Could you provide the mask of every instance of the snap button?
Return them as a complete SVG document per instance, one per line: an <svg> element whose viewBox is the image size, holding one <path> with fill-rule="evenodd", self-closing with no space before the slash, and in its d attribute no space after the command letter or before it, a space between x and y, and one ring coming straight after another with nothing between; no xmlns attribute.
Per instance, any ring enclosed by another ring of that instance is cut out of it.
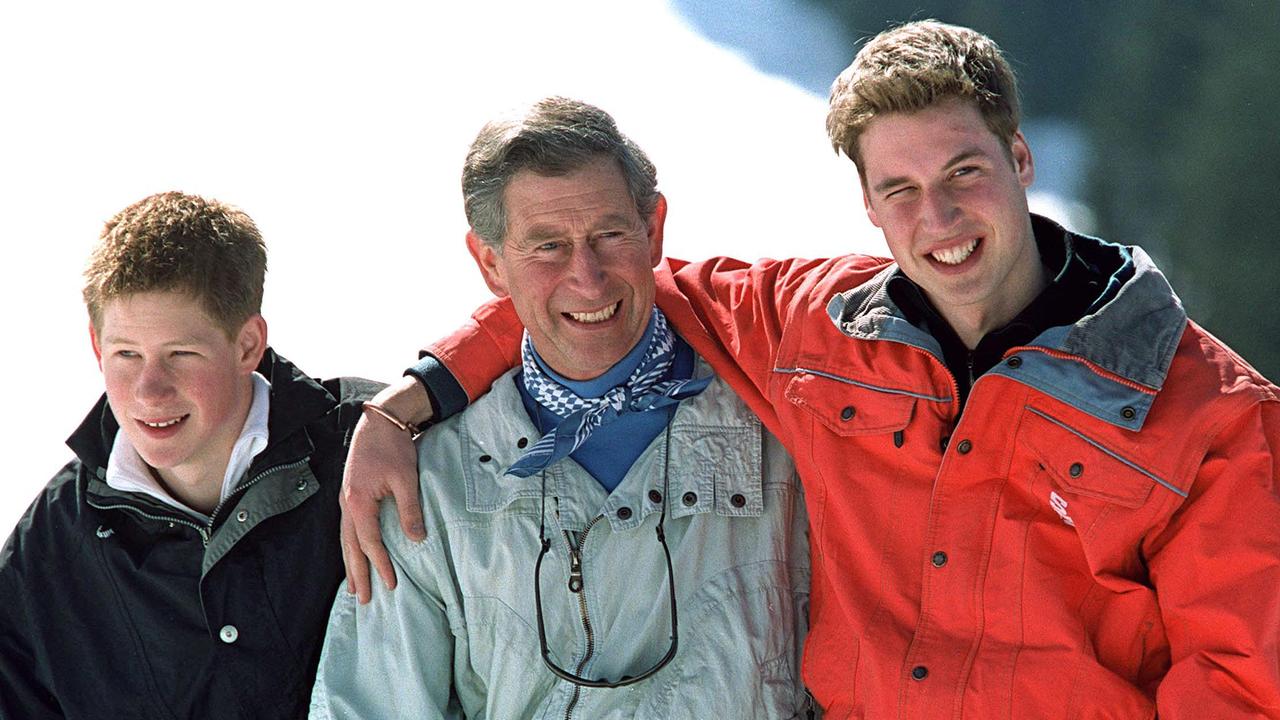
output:
<svg viewBox="0 0 1280 720"><path fill-rule="evenodd" d="M660 504L663 499L662 493L655 489L648 490L648 498L652 503L656 504Z"/></svg>
<svg viewBox="0 0 1280 720"><path fill-rule="evenodd" d="M928 674L928 669L924 666L916 666L911 671L912 678L918 681L925 679Z"/></svg>
<svg viewBox="0 0 1280 720"><path fill-rule="evenodd" d="M682 496L682 503L687 507L691 507L697 503L697 493L690 491L684 493Z"/></svg>
<svg viewBox="0 0 1280 720"><path fill-rule="evenodd" d="M1082 475L1084 468L1082 464L1077 462L1072 464L1069 468L1069 473L1071 477L1076 478L1080 477Z"/></svg>
<svg viewBox="0 0 1280 720"><path fill-rule="evenodd" d="M943 436L940 441L940 447L941 451L945 453L947 449L949 444L950 436Z"/></svg>
<svg viewBox="0 0 1280 720"><path fill-rule="evenodd" d="M245 522L248 518L248 514L246 510L242 510L237 513L236 517L237 521L241 522Z"/></svg>
<svg viewBox="0 0 1280 720"><path fill-rule="evenodd" d="M739 493L736 493L731 496L730 501L731 505L736 508L740 508L744 507L746 503L746 499L744 495Z"/></svg>
<svg viewBox="0 0 1280 720"><path fill-rule="evenodd" d="M299 480L294 487L298 491L304 491L307 487L307 481L303 480Z"/></svg>
<svg viewBox="0 0 1280 720"><path fill-rule="evenodd" d="M856 412L854 407L850 406L845 406L841 411L840 416L842 420L847 421L853 418Z"/></svg>
<svg viewBox="0 0 1280 720"><path fill-rule="evenodd" d="M1015 356L1008 358L1006 362L1007 366L1013 369L1016 369L1020 367L1022 363L1022 359L1018 356Z"/></svg>
<svg viewBox="0 0 1280 720"><path fill-rule="evenodd" d="M1136 416L1136 411L1133 407L1127 406L1121 409L1121 414L1124 419L1133 420Z"/></svg>
<svg viewBox="0 0 1280 720"><path fill-rule="evenodd" d="M958 453L963 454L967 454L972 448L972 444L969 440L965 439L960 442L957 447Z"/></svg>
<svg viewBox="0 0 1280 720"><path fill-rule="evenodd" d="M934 567L941 568L947 563L948 557L946 553L942 551L936 551L931 558L931 562Z"/></svg>
<svg viewBox="0 0 1280 720"><path fill-rule="evenodd" d="M520 437L517 442L517 447L521 449L527 447L528 443L528 439L525 437Z"/></svg>
<svg viewBox="0 0 1280 720"><path fill-rule="evenodd" d="M618 509L616 513L617 517L621 520L625 520L629 519L632 515L632 511L629 507L625 507L625 506Z"/></svg>
<svg viewBox="0 0 1280 720"><path fill-rule="evenodd" d="M224 643L229 644L235 643L238 638L238 629L233 625L229 624L222 627L219 632L219 637Z"/></svg>
<svg viewBox="0 0 1280 720"><path fill-rule="evenodd" d="M492 458L489 454L484 454L478 457L479 462L484 463L491 462Z"/></svg>

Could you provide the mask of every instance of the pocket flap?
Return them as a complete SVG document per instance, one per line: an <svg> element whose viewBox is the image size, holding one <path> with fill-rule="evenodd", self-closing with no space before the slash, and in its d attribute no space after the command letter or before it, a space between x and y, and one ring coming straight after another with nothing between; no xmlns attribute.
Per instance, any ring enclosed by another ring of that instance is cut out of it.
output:
<svg viewBox="0 0 1280 720"><path fill-rule="evenodd" d="M905 429L911 419L917 399L913 396L892 391L874 389L857 384L807 372L799 372L788 383L784 394L790 402L811 412L820 422L837 435L845 437L893 432Z"/></svg>
<svg viewBox="0 0 1280 720"><path fill-rule="evenodd" d="M1137 508L1145 502L1157 481L1155 477L1132 462L1076 429L1038 409L1028 407L1020 432L1022 444L1035 454L1045 469L1061 487L1071 492L1100 499L1126 507Z"/></svg>

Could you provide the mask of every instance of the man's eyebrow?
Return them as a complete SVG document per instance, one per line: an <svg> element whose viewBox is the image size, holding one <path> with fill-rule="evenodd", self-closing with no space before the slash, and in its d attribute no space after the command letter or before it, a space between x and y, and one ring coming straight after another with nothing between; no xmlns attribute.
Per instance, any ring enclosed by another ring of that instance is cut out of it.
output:
<svg viewBox="0 0 1280 720"><path fill-rule="evenodd" d="M630 229L643 225L637 223L634 217L626 213L616 212L604 216L591 223L590 231L595 232L605 228L624 227ZM560 238L566 234L559 225L535 224L528 229L524 236L525 240L532 243L539 243L543 241Z"/></svg>
<svg viewBox="0 0 1280 720"><path fill-rule="evenodd" d="M186 346L199 345L204 343L204 340L194 335L189 335L175 338L161 344L161 347ZM140 343L128 336L116 334L111 335L104 335L101 339L102 344L113 344L136 345Z"/></svg>
<svg viewBox="0 0 1280 720"><path fill-rule="evenodd" d="M981 149L976 147L971 147L961 151L944 164L943 168L949 168L975 157L984 157L988 154Z"/></svg>
<svg viewBox="0 0 1280 720"><path fill-rule="evenodd" d="M874 185L871 189L877 193L881 193L893 187L904 184L909 182L908 178L904 177L889 177Z"/></svg>
<svg viewBox="0 0 1280 720"><path fill-rule="evenodd" d="M962 150L955 155L943 164L943 168L950 168L967 160L977 157L983 157L987 155L983 150L977 147L970 147ZM872 186L872 190L878 193L881 193L893 187L900 185L909 183L910 179L904 176L897 176L887 178Z"/></svg>
<svg viewBox="0 0 1280 720"><path fill-rule="evenodd" d="M536 225L529 229L525 236L525 240L535 243L539 243L559 236L559 231L553 227L544 225Z"/></svg>

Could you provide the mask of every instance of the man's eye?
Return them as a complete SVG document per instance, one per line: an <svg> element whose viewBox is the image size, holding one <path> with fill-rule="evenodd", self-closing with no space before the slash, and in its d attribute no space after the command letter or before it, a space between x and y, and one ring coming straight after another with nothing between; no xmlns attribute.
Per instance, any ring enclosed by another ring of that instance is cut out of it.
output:
<svg viewBox="0 0 1280 720"><path fill-rule="evenodd" d="M130 350L117 350L114 354L115 356L123 358L136 358L140 356L134 351Z"/></svg>
<svg viewBox="0 0 1280 720"><path fill-rule="evenodd" d="M978 172L978 168L975 166L964 166L956 169L953 173L953 177L961 177L973 175Z"/></svg>
<svg viewBox="0 0 1280 720"><path fill-rule="evenodd" d="M195 351L191 350L176 350L171 354L176 357L194 357L199 355L199 353Z"/></svg>
<svg viewBox="0 0 1280 720"><path fill-rule="evenodd" d="M554 251L560 248L562 244L553 241L540 244L535 249L540 252L549 252Z"/></svg>
<svg viewBox="0 0 1280 720"><path fill-rule="evenodd" d="M885 196L886 199L902 199L907 197L916 189L912 187L902 187L888 192Z"/></svg>

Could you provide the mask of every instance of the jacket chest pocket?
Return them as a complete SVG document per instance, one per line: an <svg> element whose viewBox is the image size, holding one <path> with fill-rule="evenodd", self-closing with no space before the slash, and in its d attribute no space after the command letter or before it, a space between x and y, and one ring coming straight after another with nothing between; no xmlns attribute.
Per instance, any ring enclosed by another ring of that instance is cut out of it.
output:
<svg viewBox="0 0 1280 720"><path fill-rule="evenodd" d="M844 379L802 370L787 383L784 396L795 406L805 411L834 434L841 437L852 437L891 433L904 430L912 418L916 401L914 396L891 390L881 390L850 379Z"/></svg>
<svg viewBox="0 0 1280 720"><path fill-rule="evenodd" d="M1158 509L1154 507L1167 491L1183 494L1150 470L1099 440L1044 411L1028 406L1022 422L1013 472L1024 471L1036 479L1022 486L1037 496L1033 501L1049 509L1064 524L1074 528L1085 546L1102 541L1132 543L1150 526Z"/></svg>

